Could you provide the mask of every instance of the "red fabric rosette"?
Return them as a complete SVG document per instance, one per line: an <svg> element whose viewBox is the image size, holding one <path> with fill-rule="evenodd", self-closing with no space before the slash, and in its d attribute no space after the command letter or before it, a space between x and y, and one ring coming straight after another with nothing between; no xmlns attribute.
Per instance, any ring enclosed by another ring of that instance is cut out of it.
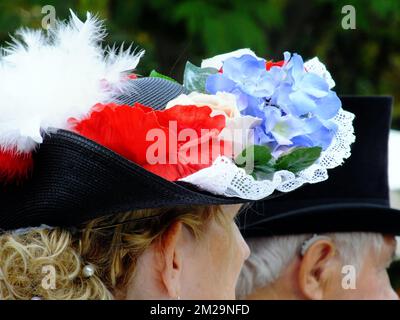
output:
<svg viewBox="0 0 400 320"><path fill-rule="evenodd" d="M212 109L207 106L200 107L196 106L177 106L164 110L157 110L138 104L133 106L110 104L98 104L92 110L89 116L83 120L69 119L74 131L108 148L152 172L170 181L176 181L211 165L217 156L231 154L231 146L217 137L225 126L225 116L221 115L211 116Z"/></svg>

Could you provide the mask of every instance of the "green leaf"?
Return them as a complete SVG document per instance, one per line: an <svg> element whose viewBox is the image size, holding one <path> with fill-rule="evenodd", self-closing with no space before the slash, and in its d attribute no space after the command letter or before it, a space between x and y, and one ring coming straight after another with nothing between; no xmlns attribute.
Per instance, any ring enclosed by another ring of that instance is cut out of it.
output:
<svg viewBox="0 0 400 320"><path fill-rule="evenodd" d="M201 93L205 93L205 88L206 80L210 75L218 73L218 70L214 68L201 68L196 66L188 61L186 64L184 74L184 82L183 80L184 87L190 91L196 91Z"/></svg>
<svg viewBox="0 0 400 320"><path fill-rule="evenodd" d="M149 77L153 77L160 78L174 82L178 82L177 81L156 71L157 70L152 70L149 76Z"/></svg>
<svg viewBox="0 0 400 320"><path fill-rule="evenodd" d="M296 173L305 169L312 165L320 156L322 151L322 147L312 147L308 148L298 148L288 154L283 155L276 161L275 168L278 170L287 170Z"/></svg>
<svg viewBox="0 0 400 320"><path fill-rule="evenodd" d="M265 166L269 163L272 158L271 151L267 146L257 145L251 145L245 149L239 154L235 160L235 163L240 167L244 167L249 164L248 162L252 161L254 165L254 167L261 166Z"/></svg>
<svg viewBox="0 0 400 320"><path fill-rule="evenodd" d="M237 165L245 170L247 174L251 174L255 179L265 179L270 177L271 173L275 172L275 170L273 162L273 158L271 154L271 150L267 146L257 145L253 145L248 147L244 150L236 157L235 162Z"/></svg>
<svg viewBox="0 0 400 320"><path fill-rule="evenodd" d="M270 179L271 178L273 173L276 172L276 169L272 163L268 163L267 165L255 166L253 173L254 174L252 174L255 179L260 180Z"/></svg>
<svg viewBox="0 0 400 320"><path fill-rule="evenodd" d="M276 170L273 164L266 164L268 165L257 166L255 167L255 171L268 175L275 172Z"/></svg>

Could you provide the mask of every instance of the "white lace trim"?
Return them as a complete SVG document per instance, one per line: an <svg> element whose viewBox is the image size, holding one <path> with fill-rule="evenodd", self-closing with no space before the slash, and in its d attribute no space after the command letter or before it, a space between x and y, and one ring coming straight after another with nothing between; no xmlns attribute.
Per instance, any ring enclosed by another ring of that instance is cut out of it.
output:
<svg viewBox="0 0 400 320"><path fill-rule="evenodd" d="M330 73L327 69L325 65L317 58L319 57L313 57L315 58L309 60L304 63L304 66L307 71L308 72L313 73L325 79L329 86L329 89L331 89L335 86L335 82L332 77Z"/></svg>
<svg viewBox="0 0 400 320"><path fill-rule="evenodd" d="M237 197L252 200L259 200L269 196L276 190L283 192L289 192L294 190L306 183L317 183L328 179L328 174L327 170L334 168L342 164L344 160L351 155L350 146L355 140L354 131L352 124L355 115L342 109L332 120L332 121L338 125L338 130L333 139L331 146L326 150L322 152L321 156L313 165L302 171L296 174L283 170L274 173L272 180L263 180L257 181L250 175L246 174L245 170L236 166L231 159L222 156L217 158L211 166L186 177L180 180L195 185L201 189L217 195L221 195L229 197Z"/></svg>

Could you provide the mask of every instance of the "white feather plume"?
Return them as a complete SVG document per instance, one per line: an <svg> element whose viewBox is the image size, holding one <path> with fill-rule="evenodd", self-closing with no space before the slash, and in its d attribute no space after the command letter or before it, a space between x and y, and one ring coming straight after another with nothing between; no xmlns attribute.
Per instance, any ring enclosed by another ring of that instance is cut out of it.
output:
<svg viewBox="0 0 400 320"><path fill-rule="evenodd" d="M0 57L0 150L12 150L18 152L30 152L41 142L44 134L51 128L67 128L69 117L79 118L87 114L94 104L112 101L117 92L121 90L124 85L127 72L136 68L144 52L134 53L131 48L118 50L114 47L106 50L100 45L106 34L103 23L89 13L85 22L80 21L71 10L71 17L68 23L58 22L55 28L47 32L27 29L19 30L16 34L18 38L13 38L7 48L3 48Z"/></svg>

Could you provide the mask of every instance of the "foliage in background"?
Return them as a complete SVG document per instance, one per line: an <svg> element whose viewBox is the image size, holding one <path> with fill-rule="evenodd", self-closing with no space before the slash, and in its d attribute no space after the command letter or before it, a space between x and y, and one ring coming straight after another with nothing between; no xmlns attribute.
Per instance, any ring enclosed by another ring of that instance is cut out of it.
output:
<svg viewBox="0 0 400 320"><path fill-rule="evenodd" d="M300 53L305 57L319 56L332 72L337 84L337 92L344 94L391 94L397 97L395 126L400 128L400 37L398 33L400 26L400 0L310 0L306 1L286 0L138 0L131 1L114 0L2 0L0 4L0 41L7 41L8 35L21 25L40 27L42 18L41 7L50 4L56 7L58 18L67 18L69 8L75 9L82 18L87 10L97 13L101 18L105 18L111 35L106 39L110 42L133 42L148 52L140 65L139 73L146 75L153 69L181 81L186 59L198 65L202 57L206 57L244 47L250 47L260 56L281 60L283 51L287 50ZM356 10L356 30L343 30L341 24L343 16L341 12L343 5L352 4Z"/></svg>
<svg viewBox="0 0 400 320"><path fill-rule="evenodd" d="M0 0L0 42L8 41L10 33L21 26L40 27L43 16L41 12L42 6L50 4L56 8L58 18L66 19L70 7L83 18L87 10L97 14L106 21L110 36L106 39L111 43L134 42L138 47L146 49L146 54L139 67L139 74L147 75L153 70L182 81L183 72L187 59L199 66L201 58L249 46L260 56L277 60L282 58L283 51L299 52L304 57L319 56L322 61L326 63L337 84L336 91L341 94L361 94L365 95L382 94L393 95L397 98L394 127L400 128L400 0L394 0L231 0L25 0ZM353 5L356 10L356 30L343 30L341 24L343 16L341 12L343 5ZM400 263L396 263L392 269L392 274L400 274ZM393 276L392 280L396 287L400 287L400 278Z"/></svg>

